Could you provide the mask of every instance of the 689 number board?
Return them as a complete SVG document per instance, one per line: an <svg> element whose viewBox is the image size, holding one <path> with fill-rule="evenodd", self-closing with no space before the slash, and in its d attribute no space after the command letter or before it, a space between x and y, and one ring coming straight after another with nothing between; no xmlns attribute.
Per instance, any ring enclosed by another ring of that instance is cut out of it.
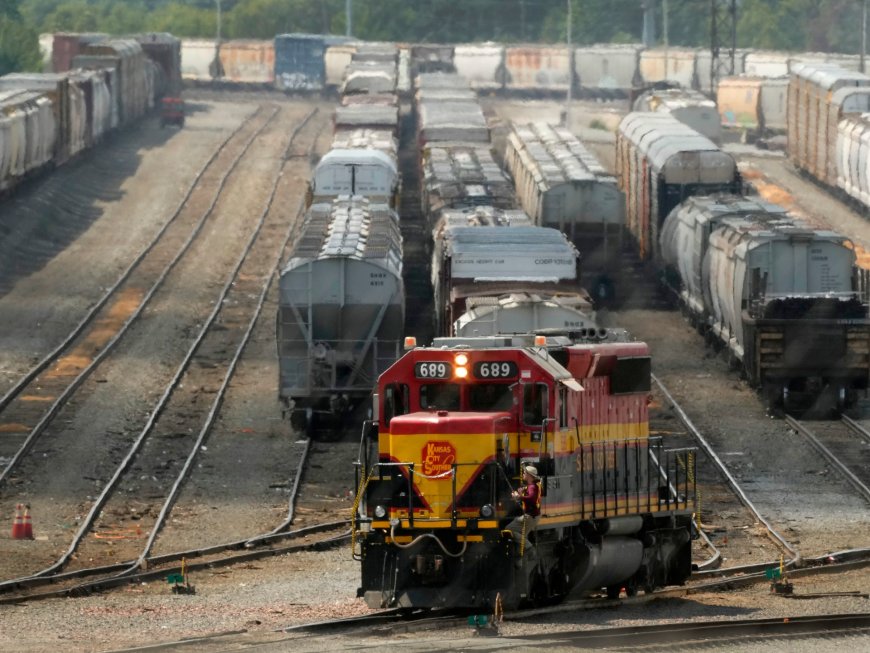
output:
<svg viewBox="0 0 870 653"><path fill-rule="evenodd" d="M425 379L448 379L452 374L452 364L442 361L423 361L415 364L414 370L416 378Z"/></svg>
<svg viewBox="0 0 870 653"><path fill-rule="evenodd" d="M518 365L512 361L486 361L474 363L473 373L476 378L483 379L508 379L518 376Z"/></svg>

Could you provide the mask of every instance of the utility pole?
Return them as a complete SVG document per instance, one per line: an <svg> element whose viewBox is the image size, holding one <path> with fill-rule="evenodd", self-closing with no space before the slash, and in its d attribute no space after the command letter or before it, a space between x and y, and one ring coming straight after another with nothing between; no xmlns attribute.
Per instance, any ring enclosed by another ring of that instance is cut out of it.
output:
<svg viewBox="0 0 870 653"><path fill-rule="evenodd" d="M569 67L568 76L568 85L564 120L566 128L570 129L570 122L571 106L573 90L573 60L572 33L572 0L566 0L567 6L567 22L566 37Z"/></svg>
<svg viewBox="0 0 870 653"><path fill-rule="evenodd" d="M655 46L656 40L655 17L655 12L656 0L643 0L641 6L644 12L643 17L643 38L642 36L643 45L647 48L651 48Z"/></svg>
<svg viewBox="0 0 870 653"><path fill-rule="evenodd" d="M862 13L862 40L860 62L860 72L865 73L866 71L866 53L867 31L867 8L868 4L867 0L863 0Z"/></svg>
<svg viewBox="0 0 870 653"><path fill-rule="evenodd" d="M216 8L216 43L214 67L214 77L218 79L223 78L223 71L220 59L221 36L222 28L222 11L221 0L215 0Z"/></svg>
<svg viewBox="0 0 870 653"><path fill-rule="evenodd" d="M711 0L711 90L715 92L722 77L736 74L735 64L737 13L737 0Z"/></svg>
<svg viewBox="0 0 870 653"><path fill-rule="evenodd" d="M345 0L346 26L346 36L351 38L352 34L352 0Z"/></svg>

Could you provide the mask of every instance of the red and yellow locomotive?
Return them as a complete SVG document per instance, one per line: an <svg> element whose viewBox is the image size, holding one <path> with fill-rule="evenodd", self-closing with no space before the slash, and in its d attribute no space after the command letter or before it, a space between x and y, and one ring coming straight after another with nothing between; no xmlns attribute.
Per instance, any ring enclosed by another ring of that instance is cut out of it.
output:
<svg viewBox="0 0 870 653"><path fill-rule="evenodd" d="M361 560L362 576L359 592L371 607L513 607L556 600L575 590L605 590L610 595L684 582L691 572L692 517L695 499L693 450L665 450L660 439L649 437L650 356L646 343L608 341L604 330L592 330L593 340L539 335L436 339L432 347L413 347L379 378L372 427L364 429L359 466L359 491L354 510L355 555ZM540 516L521 542L507 528L520 506L513 497L525 465L534 465L541 478Z"/></svg>

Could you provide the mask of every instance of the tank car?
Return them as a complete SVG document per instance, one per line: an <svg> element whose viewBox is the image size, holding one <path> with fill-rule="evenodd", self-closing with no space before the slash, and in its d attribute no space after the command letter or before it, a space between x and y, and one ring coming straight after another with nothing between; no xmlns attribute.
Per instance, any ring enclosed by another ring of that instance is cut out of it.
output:
<svg viewBox="0 0 870 653"><path fill-rule="evenodd" d="M413 347L378 379L373 427L363 430L358 467L359 489L353 512L354 551L362 566L359 593L371 607L505 609L560 600L572 591L605 592L610 596L684 582L692 570L692 517L695 499L693 450L666 450L660 438L650 437L647 406L650 387L649 347L639 342L593 343L575 342L566 337L516 336L437 338L431 347ZM507 528L518 508L511 494L520 481L520 470L531 463L540 477L541 501L538 522L517 542Z"/></svg>
<svg viewBox="0 0 870 653"><path fill-rule="evenodd" d="M300 234L280 275L280 299L277 328L277 343L280 373L279 394L292 425L314 436L337 427L350 413L359 399L369 395L375 378L399 357L404 317L404 295L402 277L402 247L397 214L387 205L373 203L365 198L344 196L329 203L314 203L308 211Z"/></svg>
<svg viewBox="0 0 870 653"><path fill-rule="evenodd" d="M631 112L620 122L617 138L616 168L621 187L626 197L626 219L629 233L636 239L641 259L656 258L661 224L672 209L689 196L719 192L739 192L741 183L736 164L732 156L722 151L710 140L668 114Z"/></svg>
<svg viewBox="0 0 870 653"><path fill-rule="evenodd" d="M681 298L701 330L728 352L730 358L744 370L750 383L760 389L772 410L832 409L838 412L853 404L861 391L866 391L870 369L870 325L867 308L856 291L854 274L855 254L850 241L835 232L815 230L792 218L779 207L737 196L693 197L668 215L661 234L661 256L680 282Z"/></svg>

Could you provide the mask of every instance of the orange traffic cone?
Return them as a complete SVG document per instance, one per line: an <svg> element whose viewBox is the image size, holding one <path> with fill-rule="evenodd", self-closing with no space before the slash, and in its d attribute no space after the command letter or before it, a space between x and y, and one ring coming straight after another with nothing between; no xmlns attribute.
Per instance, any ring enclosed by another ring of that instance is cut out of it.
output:
<svg viewBox="0 0 870 653"><path fill-rule="evenodd" d="M32 524L29 505L24 505L23 524L23 534L22 539L34 539Z"/></svg>
<svg viewBox="0 0 870 653"><path fill-rule="evenodd" d="M24 506L20 503L16 505L16 510L12 528L12 539L25 539L22 510Z"/></svg>

